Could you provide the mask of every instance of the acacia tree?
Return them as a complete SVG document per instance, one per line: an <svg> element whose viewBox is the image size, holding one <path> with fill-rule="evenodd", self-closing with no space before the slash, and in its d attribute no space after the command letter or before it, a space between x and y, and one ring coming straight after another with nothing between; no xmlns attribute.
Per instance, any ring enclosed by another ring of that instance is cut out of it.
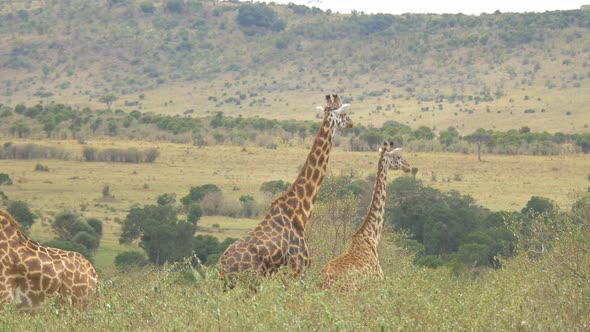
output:
<svg viewBox="0 0 590 332"><path fill-rule="evenodd" d="M492 139L492 132L493 131L480 128L473 133L464 137L469 142L477 144L478 150L478 161L481 161L481 151L482 145L487 143L491 141Z"/></svg>
<svg viewBox="0 0 590 332"><path fill-rule="evenodd" d="M117 100L118 98L116 95L112 94L107 94L100 97L99 102L104 103L107 105L108 110L111 110L111 106L113 102Z"/></svg>

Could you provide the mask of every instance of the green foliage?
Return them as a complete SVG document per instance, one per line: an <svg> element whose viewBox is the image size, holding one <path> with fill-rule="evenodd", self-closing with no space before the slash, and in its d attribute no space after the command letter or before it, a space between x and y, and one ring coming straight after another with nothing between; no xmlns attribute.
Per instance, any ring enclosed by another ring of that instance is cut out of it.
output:
<svg viewBox="0 0 590 332"><path fill-rule="evenodd" d="M439 137L440 142L447 147L454 143L458 141L459 137L459 134L455 127L450 126L452 127L448 127L448 129L444 130L441 131Z"/></svg>
<svg viewBox="0 0 590 332"><path fill-rule="evenodd" d="M154 205L146 205L142 208L132 208L124 221L121 235L119 239L120 243L130 243L139 239L139 246L144 249L150 261L157 265L161 265L167 262L173 262L181 260L186 257L190 256L192 249L192 239L196 229L194 225L188 222L178 220L176 212L174 208L170 206Z"/></svg>
<svg viewBox="0 0 590 332"><path fill-rule="evenodd" d="M36 218L35 214L33 214L27 202L21 201L11 201L6 209L12 216L21 226L26 233L34 223Z"/></svg>
<svg viewBox="0 0 590 332"><path fill-rule="evenodd" d="M44 172L48 172L49 170L48 166L47 166L39 163L35 165L35 171Z"/></svg>
<svg viewBox="0 0 590 332"><path fill-rule="evenodd" d="M372 193L372 188L369 183L361 179L355 179L350 176L340 175L342 176L328 176L324 178L317 198L318 202L321 202L346 196L347 195L351 195L357 199L363 195L367 196Z"/></svg>
<svg viewBox="0 0 590 332"><path fill-rule="evenodd" d="M157 199L157 204L160 205L170 205L172 206L176 204L176 194L174 193L166 193L159 195Z"/></svg>
<svg viewBox="0 0 590 332"><path fill-rule="evenodd" d="M274 31L281 31L285 29L286 23L278 17L277 13L265 4L257 3L255 4L244 4L239 7L237 18L237 23L244 28L250 28L254 27Z"/></svg>
<svg viewBox="0 0 590 332"><path fill-rule="evenodd" d="M435 136L431 129L425 126L420 126L418 129L413 132L413 136L417 139L428 140L433 140Z"/></svg>
<svg viewBox="0 0 590 332"><path fill-rule="evenodd" d="M181 203L186 207L194 203L200 203L206 195L214 193L221 193L221 189L213 184L207 184L195 187L191 187L188 195L180 199Z"/></svg>
<svg viewBox="0 0 590 332"><path fill-rule="evenodd" d="M94 228L87 223L82 217L75 213L66 211L61 211L55 218L51 225L52 230L58 237L58 239L65 241L73 241L74 237L80 232L84 232L98 236Z"/></svg>
<svg viewBox="0 0 590 332"><path fill-rule="evenodd" d="M149 262L146 256L142 253L135 251L126 251L118 254L117 255L114 262L116 267L121 270L126 270L134 268L140 268L146 266Z"/></svg>
<svg viewBox="0 0 590 332"><path fill-rule="evenodd" d="M208 265L212 265L217 263L218 259L222 253L226 250L229 245L230 245L237 240L233 238L227 238L223 241L220 242L218 238L213 236L207 235L197 235L193 240L194 252L199 259L202 264Z"/></svg>
<svg viewBox="0 0 590 332"><path fill-rule="evenodd" d="M13 184L12 180L11 180L9 175L5 173L0 173L0 185L11 185Z"/></svg>
<svg viewBox="0 0 590 332"><path fill-rule="evenodd" d="M88 225L93 229L93 233L99 236L99 238L102 237L103 233L103 226L102 221L97 218L88 218L87 221Z"/></svg>
<svg viewBox="0 0 590 332"><path fill-rule="evenodd" d="M502 215L491 214L485 209L474 204L473 198L453 191L445 193L433 188L427 187L413 177L403 177L395 179L387 188L388 194L386 205L385 222L410 233L412 239L424 245L424 255L418 254L416 260L417 264L428 266L441 265L445 260L454 258L466 265L473 266L485 265L493 267L497 266L496 256L502 254L509 258L513 253L511 249L514 242L512 235L504 225Z"/></svg>
<svg viewBox="0 0 590 332"><path fill-rule="evenodd" d="M378 145L380 145L384 142L385 138L385 137L384 133L380 130L372 128L371 128L360 135L360 139L361 139L367 143L371 147Z"/></svg>
<svg viewBox="0 0 590 332"><path fill-rule="evenodd" d="M239 199L240 203L242 207L240 214L243 217L248 218L257 217L260 212L260 210L254 197L253 197L249 195L242 195Z"/></svg>
<svg viewBox="0 0 590 332"><path fill-rule="evenodd" d="M106 104L108 109L109 109L110 111L112 103L118 99L118 98L116 95L112 94L105 94L99 98L99 102Z"/></svg>
<svg viewBox="0 0 590 332"><path fill-rule="evenodd" d="M532 196L531 198L521 212L524 214L536 213L541 214L551 214L556 211L556 204L547 198L536 196Z"/></svg>
<svg viewBox="0 0 590 332"><path fill-rule="evenodd" d="M200 145L207 144L203 137L213 137L215 144L242 144L249 141L259 144L258 137L262 134L287 142L294 139L300 140L316 133L319 126L318 122L286 120L281 121L256 117L251 118L229 117L220 112L206 118L198 118L160 115L135 111L128 113L121 111L113 113L106 111L93 112L89 109L77 111L66 105L37 105L32 108L17 104L14 114L7 119L11 124L7 129L10 134L16 137L27 137L43 133L47 136L56 136L58 127L60 136L66 135L73 138L83 135L97 136L106 135L124 138L143 138L146 131L152 132L160 138L176 142L184 141ZM590 152L590 134L541 133L523 129L504 132L482 129L461 138L454 126L440 132L439 138L442 150L457 151L464 151L465 142L476 144L480 153L485 149L490 153L548 155L561 153L560 144L574 144L584 153ZM372 146L381 144L383 140L393 141L398 145L411 141L430 141L435 137L432 129L423 126L413 131L409 126L393 121L386 121L381 128L367 128L359 124L349 131L343 131L340 135L350 138L350 149L355 150L368 150ZM92 147L83 147L82 158L87 161L104 161L137 163L142 162L154 162L160 155L158 149L106 149L102 150ZM0 148L0 158L28 159L33 158L44 158L65 159L70 158L69 152L53 147L47 147L34 144L14 144L8 147ZM413 144L412 150L431 149L431 144L427 145ZM22 117L29 117L32 121L22 122ZM117 125L121 123L129 125Z"/></svg>
<svg viewBox="0 0 590 332"><path fill-rule="evenodd" d="M153 3L149 1L145 1L140 3L140 10L144 13L149 14L153 14L155 11L155 7Z"/></svg>
<svg viewBox="0 0 590 332"><path fill-rule="evenodd" d="M261 192L274 196L287 190L291 187L291 184L282 180L271 180L261 184L260 189Z"/></svg>
<svg viewBox="0 0 590 332"><path fill-rule="evenodd" d="M99 246L100 242L100 238L97 234L84 231L80 231L75 234L71 240L71 242L73 242L79 244L83 246L91 252L94 252Z"/></svg>
<svg viewBox="0 0 590 332"><path fill-rule="evenodd" d="M203 215L203 210L199 204L193 203L188 209L187 217L187 221L192 224L196 226L198 221Z"/></svg>
<svg viewBox="0 0 590 332"><path fill-rule="evenodd" d="M184 8L184 1L182 0L165 0L164 4L166 9L171 12L174 13L178 13L176 14L182 13L182 12Z"/></svg>
<svg viewBox="0 0 590 332"><path fill-rule="evenodd" d="M359 32L364 35L379 33L384 31L391 27L395 19L394 15L386 14L375 14L373 15L362 15L358 16L354 15L350 18L354 23L358 25Z"/></svg>

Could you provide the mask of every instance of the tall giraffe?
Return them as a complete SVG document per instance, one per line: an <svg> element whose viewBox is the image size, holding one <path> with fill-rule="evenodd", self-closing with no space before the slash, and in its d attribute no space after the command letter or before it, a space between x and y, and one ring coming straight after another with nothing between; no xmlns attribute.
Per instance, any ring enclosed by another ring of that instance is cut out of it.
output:
<svg viewBox="0 0 590 332"><path fill-rule="evenodd" d="M262 276L276 272L282 266L288 266L294 270L294 274L298 275L308 267L311 261L306 241L305 227L308 221L328 164L329 156L333 144L332 140L336 128L342 127L351 128L353 123L347 114L346 109L349 105L343 105L338 95L326 95L327 105L323 108L324 116L313 145L297 178L288 191L279 196L271 205L264 219L253 229L226 249L220 259L221 267L220 277L225 280L227 285L233 288L236 275L243 272L248 272Z"/></svg>
<svg viewBox="0 0 590 332"><path fill-rule="evenodd" d="M345 252L331 261L320 271L320 275L323 280L321 287L324 288L331 286L336 279L344 279L344 277L353 277L345 280L353 284L343 284L341 289L354 289L354 272L367 273L370 275L376 275L379 279L383 279L383 274L378 258L377 249L381 236L383 228L383 220L386 192L386 186L387 174L389 169L402 169L405 173L410 172L410 166L401 155L401 148L392 149L394 144L391 142L389 150L386 142L384 147L380 149L376 180L372 200L366 217L363 223L353 235L351 244Z"/></svg>
<svg viewBox="0 0 590 332"><path fill-rule="evenodd" d="M97 275L93 266L85 257L78 253L44 246L32 240L21 230L20 226L7 211L0 208L0 310L9 302L16 302L17 308L26 311L35 311L42 304L56 294L60 295L63 304L69 297L75 303L84 306L86 297L90 295L96 287Z"/></svg>

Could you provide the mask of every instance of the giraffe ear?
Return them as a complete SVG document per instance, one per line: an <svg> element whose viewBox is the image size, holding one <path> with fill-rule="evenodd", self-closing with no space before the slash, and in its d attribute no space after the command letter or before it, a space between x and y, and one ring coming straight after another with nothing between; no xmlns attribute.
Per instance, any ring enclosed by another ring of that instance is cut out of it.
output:
<svg viewBox="0 0 590 332"><path fill-rule="evenodd" d="M346 109L351 105L349 104L345 104L341 106L336 112L340 112L339 113L344 115L345 114L346 114L348 110Z"/></svg>
<svg viewBox="0 0 590 332"><path fill-rule="evenodd" d="M394 148L396 149L392 150L392 152L395 156L400 157L401 157L402 148Z"/></svg>

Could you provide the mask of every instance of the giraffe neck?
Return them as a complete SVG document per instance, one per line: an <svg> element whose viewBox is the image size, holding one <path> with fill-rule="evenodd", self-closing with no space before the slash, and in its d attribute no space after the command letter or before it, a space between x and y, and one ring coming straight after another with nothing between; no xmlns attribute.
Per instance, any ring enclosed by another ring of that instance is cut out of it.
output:
<svg viewBox="0 0 590 332"><path fill-rule="evenodd" d="M297 210L301 215L304 229L310 215L327 168L329 157L333 142L332 141L335 130L334 124L329 119L326 115L319 129L313 145L301 170L298 176L287 193L287 196L296 196L299 202Z"/></svg>
<svg viewBox="0 0 590 332"><path fill-rule="evenodd" d="M0 241L8 241L15 242L12 244L24 244L31 241L28 237L22 230L20 226L7 212L0 208Z"/></svg>
<svg viewBox="0 0 590 332"><path fill-rule="evenodd" d="M368 213L363 223L352 237L361 238L376 248L380 240L383 229L384 218L383 220L386 192L387 168L382 157L379 161L377 175L372 199Z"/></svg>

